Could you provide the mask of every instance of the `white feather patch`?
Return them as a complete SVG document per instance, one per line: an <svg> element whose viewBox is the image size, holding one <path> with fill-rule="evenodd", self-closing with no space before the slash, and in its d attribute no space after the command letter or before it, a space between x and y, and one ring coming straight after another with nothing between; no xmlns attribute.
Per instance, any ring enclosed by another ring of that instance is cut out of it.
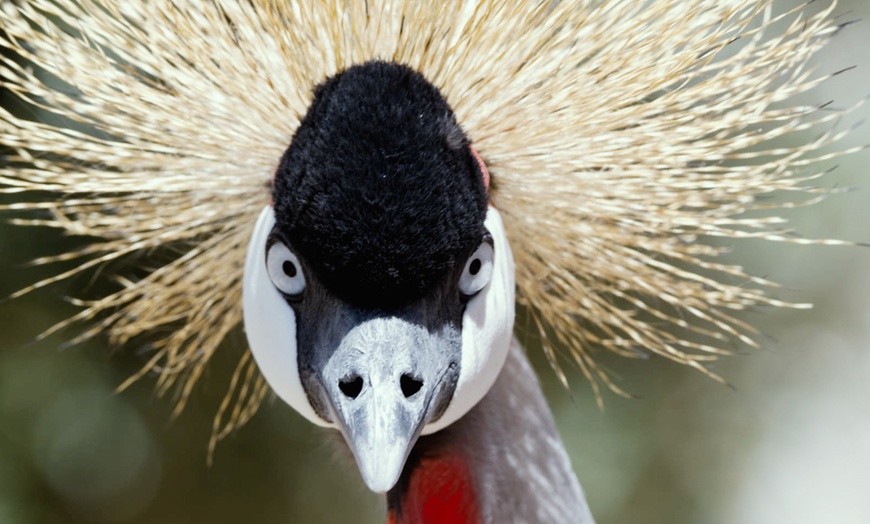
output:
<svg viewBox="0 0 870 524"><path fill-rule="evenodd" d="M295 313L269 278L266 265L266 243L275 223L274 212L272 206L266 206L260 214L249 243L244 271L243 294L244 326L248 342L260 370L271 387L281 399L314 424L326 427L335 427L330 423L320 418L313 409L303 388L298 371Z"/></svg>
<svg viewBox="0 0 870 524"><path fill-rule="evenodd" d="M515 296L514 263L501 218L497 210L489 206L485 226L492 236L495 251L493 273L489 283L467 304L462 323L462 350L459 379L449 406L441 418L423 428L423 434L431 434L448 426L463 416L479 402L491 388L503 367L513 332ZM314 424L326 427L336 427L317 415L304 392L298 372L295 313L269 279L265 263L266 241L275 224L274 212L271 206L266 206L259 216L248 248L244 276L243 300L245 332L254 357L266 380L281 399Z"/></svg>
<svg viewBox="0 0 870 524"><path fill-rule="evenodd" d="M424 427L422 434L431 434L448 426L463 416L481 400L492 387L504 364L512 338L515 313L515 272L513 258L500 215L494 207L489 206L485 222L485 226L492 236L494 247L494 264L492 279L481 291L468 302L462 321L462 352L459 379L448 408L438 420Z"/></svg>

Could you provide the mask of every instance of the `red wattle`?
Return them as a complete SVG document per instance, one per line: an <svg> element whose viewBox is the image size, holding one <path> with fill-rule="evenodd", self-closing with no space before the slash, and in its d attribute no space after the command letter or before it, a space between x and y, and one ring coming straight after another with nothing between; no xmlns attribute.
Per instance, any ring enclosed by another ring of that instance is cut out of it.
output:
<svg viewBox="0 0 870 524"><path fill-rule="evenodd" d="M460 455L446 455L431 459L423 459L413 471L406 491L402 499L400 508L391 508L388 514L388 524L479 524L481 519L468 464Z"/></svg>

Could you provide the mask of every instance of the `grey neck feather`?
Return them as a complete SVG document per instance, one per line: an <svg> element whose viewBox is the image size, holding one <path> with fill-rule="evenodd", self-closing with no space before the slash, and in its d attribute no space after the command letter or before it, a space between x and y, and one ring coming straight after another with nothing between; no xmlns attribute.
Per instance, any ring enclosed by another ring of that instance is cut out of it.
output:
<svg viewBox="0 0 870 524"><path fill-rule="evenodd" d="M443 432L452 445L458 445L472 461L471 469L485 523L539 523L590 524L594 521L559 434L537 378L521 346L514 338L504 368L494 386L482 401L464 417Z"/></svg>

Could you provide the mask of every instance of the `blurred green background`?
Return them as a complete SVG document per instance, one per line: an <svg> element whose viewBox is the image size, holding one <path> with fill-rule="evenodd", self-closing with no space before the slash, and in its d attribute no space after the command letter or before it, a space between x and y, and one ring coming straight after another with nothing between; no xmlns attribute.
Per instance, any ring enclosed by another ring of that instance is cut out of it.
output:
<svg viewBox="0 0 870 524"><path fill-rule="evenodd" d="M693 371L663 361L607 361L625 388L639 396L632 401L608 394L604 413L597 408L590 390L578 373L572 373L572 391L562 390L541 357L533 354L590 505L599 523L869 523L870 511L870 248L804 247L746 242L736 244L730 259L786 285L782 297L816 304L812 311L762 310L748 315L763 330L765 350L729 359L714 368L735 386L727 389ZM182 417L171 421L171 399L157 399L147 378L120 395L113 390L146 360L141 351L110 349L99 341L64 350L62 336L34 344L36 334L76 311L64 297L98 291L100 283L81 279L0 304L0 524L99 523L171 524L384 522L383 501L365 489L352 462L337 449L335 437L309 424L280 402L269 402L249 425L219 445L212 468L205 463L212 416L220 400L235 356L232 348L218 358ZM824 182L826 186L857 188L790 215L803 235L869 242L870 153L864 152L837 161L838 168ZM866 0L841 1L837 11L843 21L862 18L866 21L848 27L815 59L821 74L858 65L802 98L807 102L849 107L870 93L870 4ZM0 298L49 273L49 269L24 267L26 262L51 248L77 243L46 230L16 227L0 224ZM838 147L870 144L870 127L863 125ZM869 114L866 106L836 125L849 128ZM777 1L778 13L799 2Z"/></svg>

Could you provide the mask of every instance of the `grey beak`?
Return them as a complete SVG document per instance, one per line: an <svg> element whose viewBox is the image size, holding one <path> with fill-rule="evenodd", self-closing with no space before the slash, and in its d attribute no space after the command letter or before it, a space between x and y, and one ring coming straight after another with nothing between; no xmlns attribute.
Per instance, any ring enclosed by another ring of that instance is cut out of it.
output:
<svg viewBox="0 0 870 524"><path fill-rule="evenodd" d="M447 406L458 371L458 365L450 357L453 345L459 343L458 336L432 334L423 327L394 317L369 319L350 330L324 369L322 385L333 409L334 418L353 453L364 481L371 490L380 493L388 492L399 480L406 460L423 427Z"/></svg>
<svg viewBox="0 0 870 524"><path fill-rule="evenodd" d="M379 493L389 491L398 481L409 453L417 439L422 428L426 409L418 403L408 402L401 394L398 388L385 381L372 380L368 393L352 400L345 416L341 417L344 435L353 452L364 481L371 490Z"/></svg>

